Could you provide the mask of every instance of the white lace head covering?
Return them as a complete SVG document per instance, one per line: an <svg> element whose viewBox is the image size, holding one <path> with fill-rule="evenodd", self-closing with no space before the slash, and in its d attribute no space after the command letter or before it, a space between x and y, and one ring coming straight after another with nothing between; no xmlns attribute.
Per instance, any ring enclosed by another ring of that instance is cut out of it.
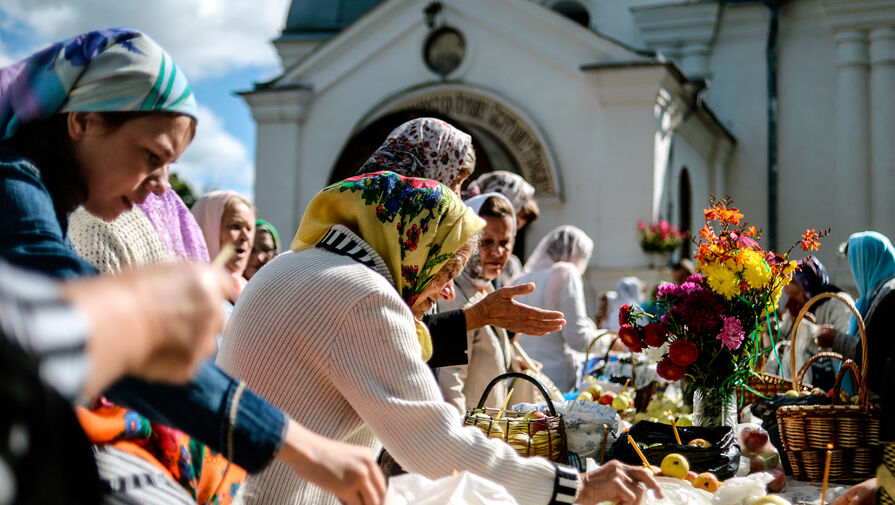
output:
<svg viewBox="0 0 895 505"><path fill-rule="evenodd" d="M546 269L555 263L560 261L572 263L577 269L580 275L584 274L592 254L594 245L593 241L583 230L571 225L564 225L554 229L541 239L525 264L524 271L529 272Z"/></svg>

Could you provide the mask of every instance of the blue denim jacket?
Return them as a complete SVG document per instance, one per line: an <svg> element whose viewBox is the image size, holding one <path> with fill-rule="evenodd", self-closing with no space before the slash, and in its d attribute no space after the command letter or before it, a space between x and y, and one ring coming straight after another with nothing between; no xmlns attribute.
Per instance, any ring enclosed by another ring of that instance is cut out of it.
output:
<svg viewBox="0 0 895 505"><path fill-rule="evenodd" d="M242 382L230 377L209 361L202 366L192 382L184 386L153 384L130 378L119 381L105 394L112 400L139 411L151 419L178 428L206 444L250 472L260 471L271 461L281 447L286 428L286 417L281 411L247 389ZM11 264L56 278L70 278L96 274L97 270L73 251L66 239L67 216L56 215L50 194L40 177L40 173L33 163L0 144L0 257Z"/></svg>

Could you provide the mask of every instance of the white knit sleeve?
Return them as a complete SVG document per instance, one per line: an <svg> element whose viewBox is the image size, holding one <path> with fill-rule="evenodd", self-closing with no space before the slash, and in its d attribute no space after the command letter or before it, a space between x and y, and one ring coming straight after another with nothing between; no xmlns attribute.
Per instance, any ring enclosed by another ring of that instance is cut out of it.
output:
<svg viewBox="0 0 895 505"><path fill-rule="evenodd" d="M467 470L505 486L521 505L547 504L555 495L558 479L555 465L543 458L521 458L503 441L487 439L481 431L473 427L463 427L461 414L444 402L432 373L422 360L414 324L408 308L397 295L375 294L364 298L352 306L344 318L344 332L337 336L330 347L331 380L399 464L408 470L432 478L447 476L454 470Z"/></svg>

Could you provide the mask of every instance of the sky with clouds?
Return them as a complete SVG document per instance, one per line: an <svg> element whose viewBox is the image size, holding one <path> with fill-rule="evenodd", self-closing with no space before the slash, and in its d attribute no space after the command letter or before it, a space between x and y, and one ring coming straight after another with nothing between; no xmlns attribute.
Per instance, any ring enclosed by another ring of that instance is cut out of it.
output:
<svg viewBox="0 0 895 505"><path fill-rule="evenodd" d="M64 0L3 0L0 4L0 67L14 62L49 44L89 30L112 27L128 27L144 31L165 48L189 77L199 105L199 126L193 142L173 169L201 192L214 189L233 189L249 196L253 196L255 127L248 108L235 92L251 89L254 82L269 80L280 72L279 61L271 41L278 37L284 25L290 0Z"/></svg>

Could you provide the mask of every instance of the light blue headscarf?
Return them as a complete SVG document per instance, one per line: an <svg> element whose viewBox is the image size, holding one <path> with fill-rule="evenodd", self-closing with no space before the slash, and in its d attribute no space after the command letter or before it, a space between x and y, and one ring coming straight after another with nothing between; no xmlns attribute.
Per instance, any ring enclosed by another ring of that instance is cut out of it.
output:
<svg viewBox="0 0 895 505"><path fill-rule="evenodd" d="M895 248L889 238L875 231L866 231L853 234L849 237L847 254L851 270L860 296L856 302L856 306L862 317L866 316L876 297L881 286L895 275ZM856 319L852 318L849 333L855 336L858 332Z"/></svg>
<svg viewBox="0 0 895 505"><path fill-rule="evenodd" d="M43 120L59 112L88 111L100 112L155 111L179 112L197 118L197 107L187 78L166 52L146 35L130 29L107 29L86 33L48 47L19 62L0 69L0 141L12 137L20 125Z"/></svg>

